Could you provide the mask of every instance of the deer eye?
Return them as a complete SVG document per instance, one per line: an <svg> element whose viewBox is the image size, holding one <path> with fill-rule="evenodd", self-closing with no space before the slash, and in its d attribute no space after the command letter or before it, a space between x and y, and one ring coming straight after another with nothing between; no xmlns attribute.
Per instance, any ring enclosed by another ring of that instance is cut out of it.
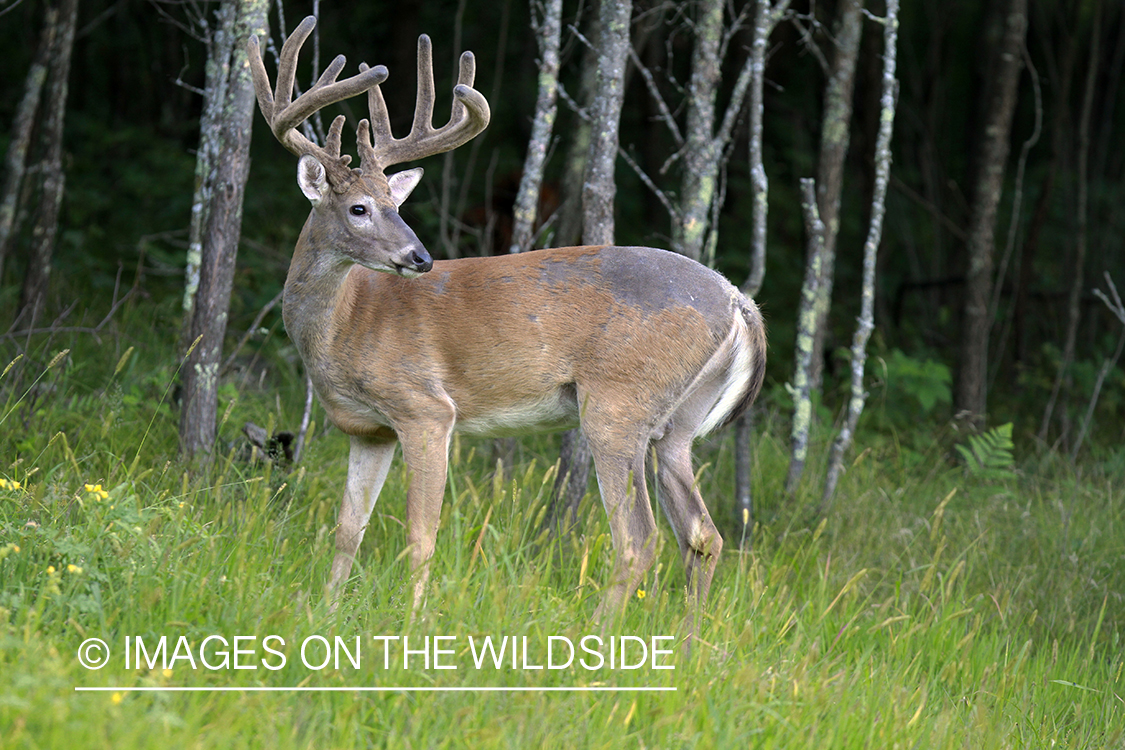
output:
<svg viewBox="0 0 1125 750"><path fill-rule="evenodd" d="M357 216L362 216L366 214L368 209L363 205L357 204L350 207L350 214Z"/></svg>

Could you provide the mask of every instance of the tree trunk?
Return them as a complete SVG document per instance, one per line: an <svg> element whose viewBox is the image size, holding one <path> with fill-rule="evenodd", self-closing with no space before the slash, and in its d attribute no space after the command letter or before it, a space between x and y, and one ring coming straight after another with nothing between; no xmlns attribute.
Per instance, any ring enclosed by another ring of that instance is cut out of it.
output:
<svg viewBox="0 0 1125 750"><path fill-rule="evenodd" d="M210 173L204 178L210 185L210 193L204 214L199 283L193 309L189 339L196 343L184 365L184 394L180 434L182 451L189 456L210 453L215 442L219 371L241 226L243 193L249 168L249 148L255 96L243 43L252 33L263 37L267 32L268 0L224 0L218 14L215 34L212 38L214 75L209 70L207 96L219 98L218 119L202 123L200 153L209 152Z"/></svg>
<svg viewBox="0 0 1125 750"><path fill-rule="evenodd" d="M632 4L631 0L603 0L599 6L599 35L595 97L589 108L591 119L591 139L582 194L583 220L583 243L590 245L612 245L614 241L614 216L615 168L619 139L619 125L624 96L624 81L630 41L629 36ZM577 429L564 434L560 452L560 468L555 482L553 502L546 519L556 527L564 530L572 523L588 483L591 455L585 436Z"/></svg>
<svg viewBox="0 0 1125 750"><path fill-rule="evenodd" d="M749 154L751 182L754 193L754 207L752 227L750 272L742 290L750 297L756 296L761 287L765 274L766 228L768 212L768 180L763 165L762 135L764 104L764 74L768 41L770 34L788 7L790 0L778 0L775 7L770 0L756 0L752 46L749 59L751 82L749 89Z"/></svg>
<svg viewBox="0 0 1125 750"><path fill-rule="evenodd" d="M721 153L714 138L715 107L721 73L719 50L722 39L724 1L720 0L701 0L696 21L691 77L688 91L686 136L682 162L683 170L679 217L673 227L673 249L697 261L701 260L708 227L711 205L714 200Z"/></svg>
<svg viewBox="0 0 1125 750"><path fill-rule="evenodd" d="M39 45L25 79L24 94L16 113L4 165L4 180L0 200L0 284L2 279L5 260L14 242L15 222L33 129L41 98L41 93L48 74L48 66L58 30L58 7L48 6L45 12L45 19Z"/></svg>
<svg viewBox="0 0 1125 750"><path fill-rule="evenodd" d="M50 55L47 94L47 110L44 115L41 138L44 147L41 165L42 185L39 205L32 230L30 257L21 293L20 314L28 328L33 328L46 300L65 184L65 176L62 164L62 142L64 133L69 73L78 13L78 0L61 0L58 13L58 27Z"/></svg>
<svg viewBox="0 0 1125 750"><path fill-rule="evenodd" d="M791 432L791 457L785 485L785 494L791 498L795 496L807 457L808 440L812 419L812 408L810 376L818 285L821 276L826 228L818 212L815 180L805 177L801 181L802 205L806 234L808 239L809 261L799 307L795 348L796 365L792 382L788 387L794 402L794 410Z"/></svg>
<svg viewBox="0 0 1125 750"><path fill-rule="evenodd" d="M856 62L859 50L862 27L862 0L846 0L839 5L835 37L837 46L826 86L817 181L802 180L802 203L808 240L806 271L798 310L794 374L791 384L794 406L791 434L791 456L785 491L789 497L795 496L805 465L813 417L812 394L820 391L823 366L823 350L834 273L835 243L839 225L839 210L843 179L843 169L848 147Z"/></svg>
<svg viewBox="0 0 1125 750"><path fill-rule="evenodd" d="M513 212L513 228L510 252L517 253L531 249L546 158L557 113L557 102L562 0L548 0L542 17L535 26L541 57L539 64L539 89L531 136Z"/></svg>
<svg viewBox="0 0 1125 750"><path fill-rule="evenodd" d="M561 247L577 245L581 240L583 229L582 194L592 130L588 118L576 114L570 126L570 140L566 153L561 180L561 203L558 213L559 218L555 236L555 245ZM597 56L596 49L584 45L576 105L587 108L595 96ZM597 13L591 15L586 32L587 38L595 45L599 35Z"/></svg>
<svg viewBox="0 0 1125 750"><path fill-rule="evenodd" d="M968 267L966 278L966 297L962 322L961 353L957 386L955 411L961 413L978 426L983 424L987 406L986 393L989 331L991 326L988 315L991 292L995 226L1005 164L1009 152L1012 117L1017 96L1022 59L1021 53L1027 26L1027 0L1008 0L1005 16L1005 28L979 142L978 172L972 191L967 243Z"/></svg>
<svg viewBox="0 0 1125 750"><path fill-rule="evenodd" d="M583 242L589 245L608 245L614 243L615 227L614 221L615 169L619 140L619 123L623 104L625 72L629 48L629 35L632 0L604 0L599 5L600 35L596 77L596 96L590 108L592 123L592 134L582 199L584 219Z"/></svg>
<svg viewBox="0 0 1125 750"><path fill-rule="evenodd" d="M884 59L879 126L875 149L875 177L868 232L864 247L863 276L861 296L861 312L854 335L851 353L851 395L844 424L831 449L824 490L817 514L824 514L832 500L843 466L844 457L850 448L858 421L865 404L864 376L866 359L866 347L874 325L875 281L878 248L881 241L886 192L890 174L891 150L897 95L896 67L899 0L887 0L884 22Z"/></svg>
<svg viewBox="0 0 1125 750"><path fill-rule="evenodd" d="M834 278L835 250L839 226L839 216L845 164L849 146L856 64L859 53L863 26L862 22L863 0L842 0L838 7L834 36L836 44L826 85L816 189L819 215L824 225L824 240L816 287L815 304L815 324L812 331L810 368L808 376L811 393L820 392L823 374L824 346Z"/></svg>

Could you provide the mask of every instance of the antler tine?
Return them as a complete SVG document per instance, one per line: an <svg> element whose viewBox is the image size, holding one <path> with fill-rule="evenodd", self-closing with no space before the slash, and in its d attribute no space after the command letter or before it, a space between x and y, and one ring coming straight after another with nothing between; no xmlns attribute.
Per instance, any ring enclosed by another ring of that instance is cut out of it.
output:
<svg viewBox="0 0 1125 750"><path fill-rule="evenodd" d="M282 110L291 104L294 85L296 77L296 65L300 50L316 25L316 17L308 16L297 26L285 41L280 54L275 101L275 106Z"/></svg>
<svg viewBox="0 0 1125 750"><path fill-rule="evenodd" d="M432 57L432 44L428 35L424 34L419 36L417 48L417 76L416 107L410 137L418 133L421 138L435 132L432 125L435 91Z"/></svg>
<svg viewBox="0 0 1125 750"><path fill-rule="evenodd" d="M384 66L368 67L363 65L359 74L341 81L335 81L347 61L343 55L337 56L309 90L293 101L292 96L296 74L296 65L300 50L315 26L316 17L310 16L303 20L284 43L279 60L276 91L271 91L256 36L250 38L247 49L259 105L275 136L288 150L297 155L312 154L318 158L336 181L346 180L350 175L347 165L351 157L340 155L340 135L344 121L342 116L333 121L325 147L318 146L297 130L301 123L318 110L368 90L385 80L388 74Z"/></svg>
<svg viewBox="0 0 1125 750"><path fill-rule="evenodd" d="M454 88L454 99L449 123L437 130L433 126L434 87L431 43L428 36L421 35L418 42L418 75L416 109L410 135L396 140L391 134L385 102L378 86L369 89L368 99L371 116L371 131L375 142L367 141L367 131L362 122L359 141L362 169L382 171L389 166L452 150L476 136L487 126L490 119L490 111L486 98L472 87L475 76L475 59L470 51L461 55L458 83Z"/></svg>
<svg viewBox="0 0 1125 750"><path fill-rule="evenodd" d="M368 104L370 116L370 124L373 138L376 143L393 139L391 131L389 115L386 104L379 85L375 85L368 90ZM360 71L368 69L366 63L361 63ZM370 148L370 141L366 145Z"/></svg>
<svg viewBox="0 0 1125 750"><path fill-rule="evenodd" d="M475 78L475 57L471 51L464 51L460 57L459 64L458 86L463 86L468 87L471 91ZM459 97L455 97L450 119L460 121L465 115L465 108Z"/></svg>

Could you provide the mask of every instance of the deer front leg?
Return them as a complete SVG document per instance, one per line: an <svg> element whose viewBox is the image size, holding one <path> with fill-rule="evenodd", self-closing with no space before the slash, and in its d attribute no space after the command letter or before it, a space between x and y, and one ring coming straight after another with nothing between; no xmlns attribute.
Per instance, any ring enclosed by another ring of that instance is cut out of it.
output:
<svg viewBox="0 0 1125 750"><path fill-rule="evenodd" d="M336 607L342 584L349 576L371 514L379 494L388 474L396 443L390 431L380 439L352 437L349 458L347 482L338 520L336 535L336 553L333 561L328 589L332 610Z"/></svg>
<svg viewBox="0 0 1125 750"><path fill-rule="evenodd" d="M448 419L438 419L412 425L410 430L403 430L401 437L404 457L409 473L409 486L406 511L408 547L414 581L413 592L413 607L417 612L424 604L429 572L429 564L434 552L447 475L448 453L454 420L451 409Z"/></svg>

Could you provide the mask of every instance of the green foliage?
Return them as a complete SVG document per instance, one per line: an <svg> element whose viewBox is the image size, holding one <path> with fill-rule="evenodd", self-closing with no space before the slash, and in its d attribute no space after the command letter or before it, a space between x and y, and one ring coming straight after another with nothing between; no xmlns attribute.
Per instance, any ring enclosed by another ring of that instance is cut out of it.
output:
<svg viewBox="0 0 1125 750"><path fill-rule="evenodd" d="M964 461L967 472L972 475L987 479L1015 479L1012 435L1013 423L1007 423L975 435L968 435L967 444L953 446Z"/></svg>
<svg viewBox="0 0 1125 750"><path fill-rule="evenodd" d="M895 408L911 411L916 419L918 406L923 415L929 415L939 406L948 406L951 402L951 374L948 366L928 358L921 359L910 356L895 347L887 356L874 361L869 360L869 365L879 374L879 368L886 384L888 402Z"/></svg>

